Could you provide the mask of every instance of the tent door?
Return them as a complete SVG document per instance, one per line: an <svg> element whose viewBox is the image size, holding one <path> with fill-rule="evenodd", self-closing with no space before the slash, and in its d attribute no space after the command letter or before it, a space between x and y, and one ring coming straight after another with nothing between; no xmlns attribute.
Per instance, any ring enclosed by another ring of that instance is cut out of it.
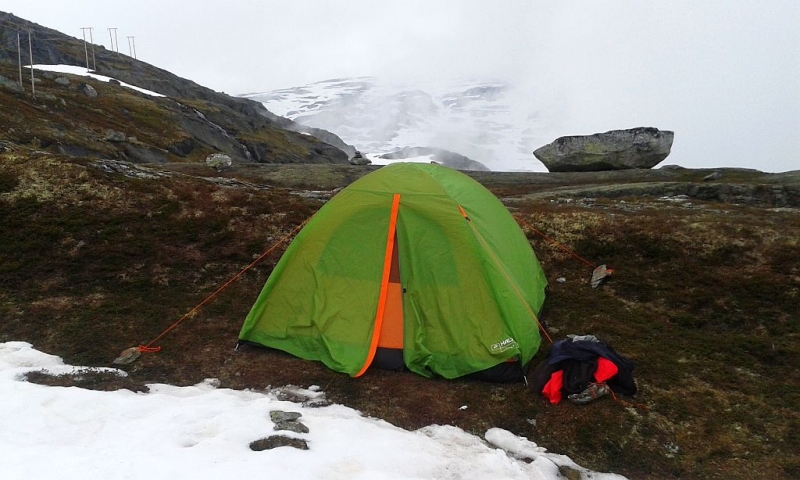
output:
<svg viewBox="0 0 800 480"><path fill-rule="evenodd" d="M372 365L381 369L394 370L404 370L403 351L403 291L400 279L397 238L395 234L387 293L386 302L377 349Z"/></svg>

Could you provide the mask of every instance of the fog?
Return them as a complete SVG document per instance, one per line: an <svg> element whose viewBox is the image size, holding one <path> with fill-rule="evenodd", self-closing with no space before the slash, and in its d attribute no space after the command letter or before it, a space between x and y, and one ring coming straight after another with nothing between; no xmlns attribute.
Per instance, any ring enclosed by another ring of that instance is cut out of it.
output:
<svg viewBox="0 0 800 480"><path fill-rule="evenodd" d="M651 2L613 0L602 2L578 1L398 1L214 1L206 0L159 2L144 0L124 4L91 0L82 2L5 0L0 9L80 38L80 27L92 26L94 42L110 47L107 27L118 27L121 52L128 53L127 35L134 36L138 58L219 91L240 94L301 85L331 78L368 76L406 83L449 84L462 80L503 81L514 86L521 109L537 112L536 137L551 140L561 135L582 134L639 126L650 126L676 131L672 155L664 162L691 167L744 167L770 171L800 170L800 80L800 2L793 0L726 0Z"/></svg>

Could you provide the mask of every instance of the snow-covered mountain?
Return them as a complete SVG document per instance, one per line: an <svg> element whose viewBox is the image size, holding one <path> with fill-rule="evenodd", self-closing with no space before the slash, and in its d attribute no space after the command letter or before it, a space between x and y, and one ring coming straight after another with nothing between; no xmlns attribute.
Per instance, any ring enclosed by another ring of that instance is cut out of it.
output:
<svg viewBox="0 0 800 480"><path fill-rule="evenodd" d="M432 87L396 85L370 77L327 80L307 85L241 96L263 103L271 112L309 126L330 130L371 158L407 147L435 147L458 153L480 162L494 171L546 171L531 153L534 149L552 140L542 134L542 123L531 102L510 85L499 82L469 82Z"/></svg>

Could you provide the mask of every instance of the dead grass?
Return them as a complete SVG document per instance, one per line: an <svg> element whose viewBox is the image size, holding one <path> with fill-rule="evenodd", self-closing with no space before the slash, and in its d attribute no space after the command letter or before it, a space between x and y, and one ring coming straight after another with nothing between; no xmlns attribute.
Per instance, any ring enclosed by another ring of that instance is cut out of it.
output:
<svg viewBox="0 0 800 480"><path fill-rule="evenodd" d="M430 424L452 424L481 436L489 426L508 429L596 470L617 472L635 478L791 478L800 473L800 349L798 340L800 301L800 217L795 212L698 201L690 207L637 197L587 203L534 202L525 199L526 189L514 186L518 216L591 262L615 267L615 274L597 291L587 285L592 270L530 230L526 231L551 283L542 318L555 339L570 333L593 333L636 362L637 399L603 400L587 405L552 405L523 386L425 379L409 373L371 371L357 380L280 352L247 347L233 351L241 324L279 256L279 252L239 279L213 302L160 341L161 353L146 355L127 368L129 379L85 375L51 379L45 373L30 380L90 388L130 388L156 381L188 386L213 376L225 387L263 389L270 385L321 385L329 399L412 430ZM141 181L110 175L58 156L14 152L0 155L0 234L0 341L22 340L77 365L105 366L125 348L148 342L315 211L321 204L278 188L266 190L223 187L186 176Z"/></svg>

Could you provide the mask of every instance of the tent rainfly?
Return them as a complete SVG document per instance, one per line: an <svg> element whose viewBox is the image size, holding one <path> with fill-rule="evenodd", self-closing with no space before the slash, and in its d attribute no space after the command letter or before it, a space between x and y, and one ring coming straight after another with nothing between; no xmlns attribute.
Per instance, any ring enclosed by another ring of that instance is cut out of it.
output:
<svg viewBox="0 0 800 480"><path fill-rule="evenodd" d="M455 378L471 374L488 380L505 381L522 380L522 369L536 353L541 343L537 316L544 300L546 277L524 233L501 202L477 181L455 170L433 164L395 163L370 173L345 188L320 209L296 237L274 269L243 324L238 341L282 350L304 359L320 361L333 370L360 377L371 366L398 370L407 369L427 377Z"/></svg>

